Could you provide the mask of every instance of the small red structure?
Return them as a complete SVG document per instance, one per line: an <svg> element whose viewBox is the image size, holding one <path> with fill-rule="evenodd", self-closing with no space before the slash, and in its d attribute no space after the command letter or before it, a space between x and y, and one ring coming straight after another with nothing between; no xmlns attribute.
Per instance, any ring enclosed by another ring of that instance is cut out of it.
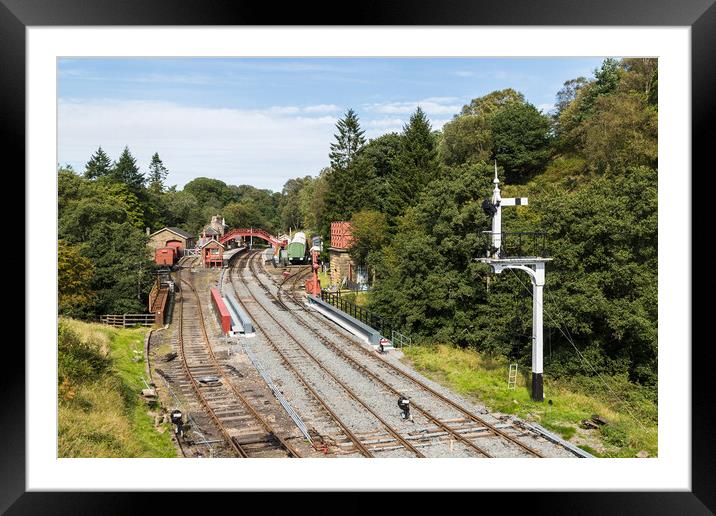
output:
<svg viewBox="0 0 716 516"><path fill-rule="evenodd" d="M311 250L312 260L312 265L313 273L311 278L306 280L305 285L305 289L308 294L316 296L320 296L321 292L321 288L320 281L318 277L318 271L319 267L318 260L318 252L315 248Z"/></svg>
<svg viewBox="0 0 716 516"><path fill-rule="evenodd" d="M336 221L331 223L331 228L330 247L337 249L348 249L352 242L353 238L351 230L351 223L343 221Z"/></svg>
<svg viewBox="0 0 716 516"><path fill-rule="evenodd" d="M174 247L165 247L163 248L156 249L155 254L155 262L157 265L170 267L174 265L176 259L177 253L177 249Z"/></svg>
<svg viewBox="0 0 716 516"><path fill-rule="evenodd" d="M344 281L355 282L355 272L356 265L351 258L349 253L349 249L354 239L351 229L351 223L344 221L335 221L331 223L331 239L329 248L330 272L330 283L335 286L343 284Z"/></svg>
<svg viewBox="0 0 716 516"><path fill-rule="evenodd" d="M219 291L215 288L211 288L211 295L212 303L214 307L223 333L226 334L231 330L231 317L229 312Z"/></svg>
<svg viewBox="0 0 716 516"><path fill-rule="evenodd" d="M193 235L179 228L173 227L165 227L149 235L149 228L147 231L149 241L148 245L152 248L157 249L165 247L175 247L177 250L177 256L182 256L182 251L185 249L193 248L195 244L195 239Z"/></svg>
<svg viewBox="0 0 716 516"><path fill-rule="evenodd" d="M223 253L225 248L223 244L215 240L210 240L201 245L201 254L204 267L222 267L223 263Z"/></svg>

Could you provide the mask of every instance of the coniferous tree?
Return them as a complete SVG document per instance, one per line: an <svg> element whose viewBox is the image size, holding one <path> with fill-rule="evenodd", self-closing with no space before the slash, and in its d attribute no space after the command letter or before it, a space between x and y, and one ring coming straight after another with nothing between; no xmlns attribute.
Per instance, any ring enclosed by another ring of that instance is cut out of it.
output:
<svg viewBox="0 0 716 516"><path fill-rule="evenodd" d="M331 144L331 151L329 155L331 164L334 169L345 170L348 166L357 152L365 144L364 132L360 127L359 121L355 112L350 108L346 113L345 117L337 122L336 126L339 134L335 134L336 143Z"/></svg>
<svg viewBox="0 0 716 516"><path fill-rule="evenodd" d="M168 174L168 170L164 165L157 152L152 157L149 167L148 180L149 189L156 193L161 193L164 188L164 182Z"/></svg>
<svg viewBox="0 0 716 516"><path fill-rule="evenodd" d="M354 211L358 202L361 179L355 172L354 159L365 143L364 132L360 127L358 117L353 110L349 108L344 118L338 121L336 125L338 132L335 136L336 143L331 144L331 151L329 155L331 166L330 172L326 176L328 188L325 200L326 205L331 207L326 213L326 218L323 225L323 236L327 239L331 221L348 220Z"/></svg>
<svg viewBox="0 0 716 516"><path fill-rule="evenodd" d="M111 161L109 157L100 146L87 163L85 167L84 177L88 179L95 179L109 175L111 171Z"/></svg>
<svg viewBox="0 0 716 516"><path fill-rule="evenodd" d="M135 193L139 192L143 189L146 180L144 176L140 171L135 159L130 152L128 147L125 147L117 161L112 168L110 176L114 180L125 184Z"/></svg>
<svg viewBox="0 0 716 516"><path fill-rule="evenodd" d="M419 107L404 127L401 136L401 143L399 152L395 160L395 177L391 186L390 205L387 210L393 215L403 213L405 208L417 200L418 196L423 189L431 180L435 179L438 166L436 144L429 120L422 109Z"/></svg>

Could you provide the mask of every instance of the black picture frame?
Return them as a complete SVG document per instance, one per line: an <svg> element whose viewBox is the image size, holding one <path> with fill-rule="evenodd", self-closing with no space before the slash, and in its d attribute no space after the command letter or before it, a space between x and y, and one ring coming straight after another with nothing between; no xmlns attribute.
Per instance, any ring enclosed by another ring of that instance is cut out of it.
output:
<svg viewBox="0 0 716 516"><path fill-rule="evenodd" d="M31 26L194 25L372 25L625 26L691 26L692 132L692 170L705 174L714 168L706 161L708 145L713 145L716 96L716 7L713 0L606 0L590 2L575 0L507 0L488 2L457 0L442 3L434 0L369 1L350 4L350 15L334 2L292 2L280 7L268 2L173 0L0 0L0 131L6 154L20 171L25 168L25 29ZM494 502L515 514L520 511L574 514L712 514L716 509L716 458L713 433L714 424L713 401L708 383L711 364L707 355L711 337L692 344L692 491L681 492L478 493L465 508L488 510ZM12 514L97 514L141 512L149 495L133 493L77 493L25 492L25 354L18 345L4 345L0 419L0 510ZM353 495L349 512L371 510L375 498ZM692 234L697 235L701 220L693 212L695 201L682 209L692 210ZM709 304L699 305L694 297L692 314L707 310ZM32 311L25 312L25 325L43 323L32 319ZM217 496L215 500L236 503L236 496ZM688 343L670 343L682 346L688 353ZM691 260L691 239L686 255ZM416 494L412 502L423 503ZM707 319L692 316L692 322ZM171 494L181 501L184 495ZM700 176L692 172L691 181Z"/></svg>

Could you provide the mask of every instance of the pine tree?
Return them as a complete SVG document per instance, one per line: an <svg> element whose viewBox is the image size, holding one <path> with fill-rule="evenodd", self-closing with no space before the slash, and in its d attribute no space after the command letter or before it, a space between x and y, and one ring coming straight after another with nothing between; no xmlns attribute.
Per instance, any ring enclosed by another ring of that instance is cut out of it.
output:
<svg viewBox="0 0 716 516"><path fill-rule="evenodd" d="M136 163L136 159L131 154L128 147L125 147L119 158L112 168L110 175L113 180L126 184L134 193L140 192L144 187L146 179L139 169Z"/></svg>
<svg viewBox="0 0 716 516"><path fill-rule="evenodd" d="M111 170L111 161L109 157L100 146L95 153L86 164L84 175L86 179L94 179L109 175Z"/></svg>
<svg viewBox="0 0 716 516"><path fill-rule="evenodd" d="M401 136L401 143L399 152L395 160L395 177L391 185L391 191L388 209L391 215L402 214L406 207L417 201L418 195L430 181L436 178L438 165L436 143L429 120L422 109L419 107L404 127Z"/></svg>
<svg viewBox="0 0 716 516"><path fill-rule="evenodd" d="M164 188L164 181L168 174L168 170L164 165L157 152L152 157L149 167L148 180L149 189L156 193L161 193Z"/></svg>
<svg viewBox="0 0 716 516"><path fill-rule="evenodd" d="M429 181L434 172L436 153L435 139L432 133L431 124L423 110L419 106L410 118L409 123L404 126L402 142L401 157L404 164L416 167L420 177L415 178L422 182Z"/></svg>
<svg viewBox="0 0 716 516"><path fill-rule="evenodd" d="M345 170L352 160L359 149L365 144L364 131L361 130L358 118L355 112L350 108L346 113L345 117L337 122L336 126L339 134L335 134L336 143L331 144L331 151L329 155L331 164L334 169Z"/></svg>

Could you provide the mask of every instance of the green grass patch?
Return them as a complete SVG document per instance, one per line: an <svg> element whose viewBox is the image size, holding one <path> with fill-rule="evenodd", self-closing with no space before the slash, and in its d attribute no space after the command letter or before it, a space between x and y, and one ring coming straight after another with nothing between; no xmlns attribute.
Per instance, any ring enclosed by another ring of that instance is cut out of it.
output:
<svg viewBox="0 0 716 516"><path fill-rule="evenodd" d="M145 386L142 380L144 373L143 344L147 329L116 329L61 317L58 332L58 457L176 457L169 425L154 426L154 418L140 393Z"/></svg>
<svg viewBox="0 0 716 516"><path fill-rule="evenodd" d="M322 288L328 288L330 285L330 274L327 272L319 272L318 275L319 280Z"/></svg>
<svg viewBox="0 0 716 516"><path fill-rule="evenodd" d="M403 350L408 361L427 376L466 396L481 402L493 411L515 415L526 420L536 422L596 456L607 457L635 457L639 451L646 451L652 457L657 456L658 449L657 428L657 406L644 389L621 378L605 378L619 398L615 398L599 379L582 377L567 381L544 377L545 401L541 403L531 401L529 371L520 370L516 388L512 390L507 387L509 363L505 357L491 358L474 351L446 345L430 346L412 346ZM609 423L595 430L587 430L580 427L581 420L590 418L596 413Z"/></svg>
<svg viewBox="0 0 716 516"><path fill-rule="evenodd" d="M358 306L365 307L368 305L369 295L369 291L365 291L357 292L350 291L346 292L342 292L341 297L345 300L354 304Z"/></svg>

